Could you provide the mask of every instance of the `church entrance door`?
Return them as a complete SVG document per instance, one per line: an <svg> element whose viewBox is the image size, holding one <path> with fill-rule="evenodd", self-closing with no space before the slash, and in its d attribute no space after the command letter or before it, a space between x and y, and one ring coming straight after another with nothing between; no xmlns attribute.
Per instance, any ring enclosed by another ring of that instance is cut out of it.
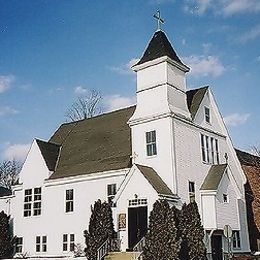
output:
<svg viewBox="0 0 260 260"><path fill-rule="evenodd" d="M128 246L131 251L135 245L144 237L147 231L147 206L144 206L140 207L134 207L128 208Z"/></svg>
<svg viewBox="0 0 260 260"><path fill-rule="evenodd" d="M212 253L212 259L215 260L221 260L223 259L222 240L222 236L220 235L214 235L214 233L211 239Z"/></svg>

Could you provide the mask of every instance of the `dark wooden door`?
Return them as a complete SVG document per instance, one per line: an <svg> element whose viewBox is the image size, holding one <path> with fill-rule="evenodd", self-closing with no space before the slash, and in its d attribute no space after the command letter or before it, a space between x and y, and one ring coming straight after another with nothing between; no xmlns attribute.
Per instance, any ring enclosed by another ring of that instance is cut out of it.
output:
<svg viewBox="0 0 260 260"><path fill-rule="evenodd" d="M139 242L142 237L144 237L147 231L147 207L134 207L128 209L128 246L130 250Z"/></svg>
<svg viewBox="0 0 260 260"><path fill-rule="evenodd" d="M222 236L220 235L213 235L211 239L212 252L212 256L213 260L221 260L223 259L222 240Z"/></svg>

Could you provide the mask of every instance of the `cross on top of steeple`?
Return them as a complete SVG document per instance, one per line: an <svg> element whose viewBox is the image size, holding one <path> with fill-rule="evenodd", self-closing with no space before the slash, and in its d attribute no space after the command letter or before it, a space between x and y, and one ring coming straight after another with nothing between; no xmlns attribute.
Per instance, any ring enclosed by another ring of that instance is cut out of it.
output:
<svg viewBox="0 0 260 260"><path fill-rule="evenodd" d="M160 31L161 29L161 24L164 24L164 21L161 17L160 10L158 10L156 14L153 15L153 16L157 21L157 31Z"/></svg>

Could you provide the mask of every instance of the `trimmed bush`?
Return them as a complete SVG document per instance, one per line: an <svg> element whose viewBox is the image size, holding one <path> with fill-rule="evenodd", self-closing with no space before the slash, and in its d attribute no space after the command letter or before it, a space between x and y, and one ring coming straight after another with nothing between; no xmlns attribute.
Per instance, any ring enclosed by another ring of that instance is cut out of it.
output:
<svg viewBox="0 0 260 260"><path fill-rule="evenodd" d="M96 260L97 258L97 251L100 246L109 238L112 238L115 232L113 223L112 212L110 205L106 202L101 203L101 200L99 200L94 203L94 205L91 209L92 212L89 224L89 229L85 231L84 232L85 242L86 244L85 253L88 260Z"/></svg>
<svg viewBox="0 0 260 260"><path fill-rule="evenodd" d="M146 243L143 254L143 260L178 260L179 253L180 249L180 245L181 241L178 234L177 223L178 222L177 217L178 213L175 207L171 208L170 207L167 201L156 201L153 207L153 209L150 215L149 230L146 236Z"/></svg>
<svg viewBox="0 0 260 260"><path fill-rule="evenodd" d="M4 211L0 212L0 257L1 259L5 258L9 258L12 256L13 252L12 237L9 224L10 216L7 216Z"/></svg>

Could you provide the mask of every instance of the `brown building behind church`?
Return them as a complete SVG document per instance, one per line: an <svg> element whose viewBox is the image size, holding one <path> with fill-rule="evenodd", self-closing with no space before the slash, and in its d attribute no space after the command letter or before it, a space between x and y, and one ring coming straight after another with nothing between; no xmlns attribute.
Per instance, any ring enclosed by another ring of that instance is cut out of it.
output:
<svg viewBox="0 0 260 260"><path fill-rule="evenodd" d="M247 178L247 183L245 186L245 193L247 205L247 209L248 223L249 233L250 245L251 251L260 251L260 157L252 155L248 153L239 150L235 150L239 159L243 170Z"/></svg>

